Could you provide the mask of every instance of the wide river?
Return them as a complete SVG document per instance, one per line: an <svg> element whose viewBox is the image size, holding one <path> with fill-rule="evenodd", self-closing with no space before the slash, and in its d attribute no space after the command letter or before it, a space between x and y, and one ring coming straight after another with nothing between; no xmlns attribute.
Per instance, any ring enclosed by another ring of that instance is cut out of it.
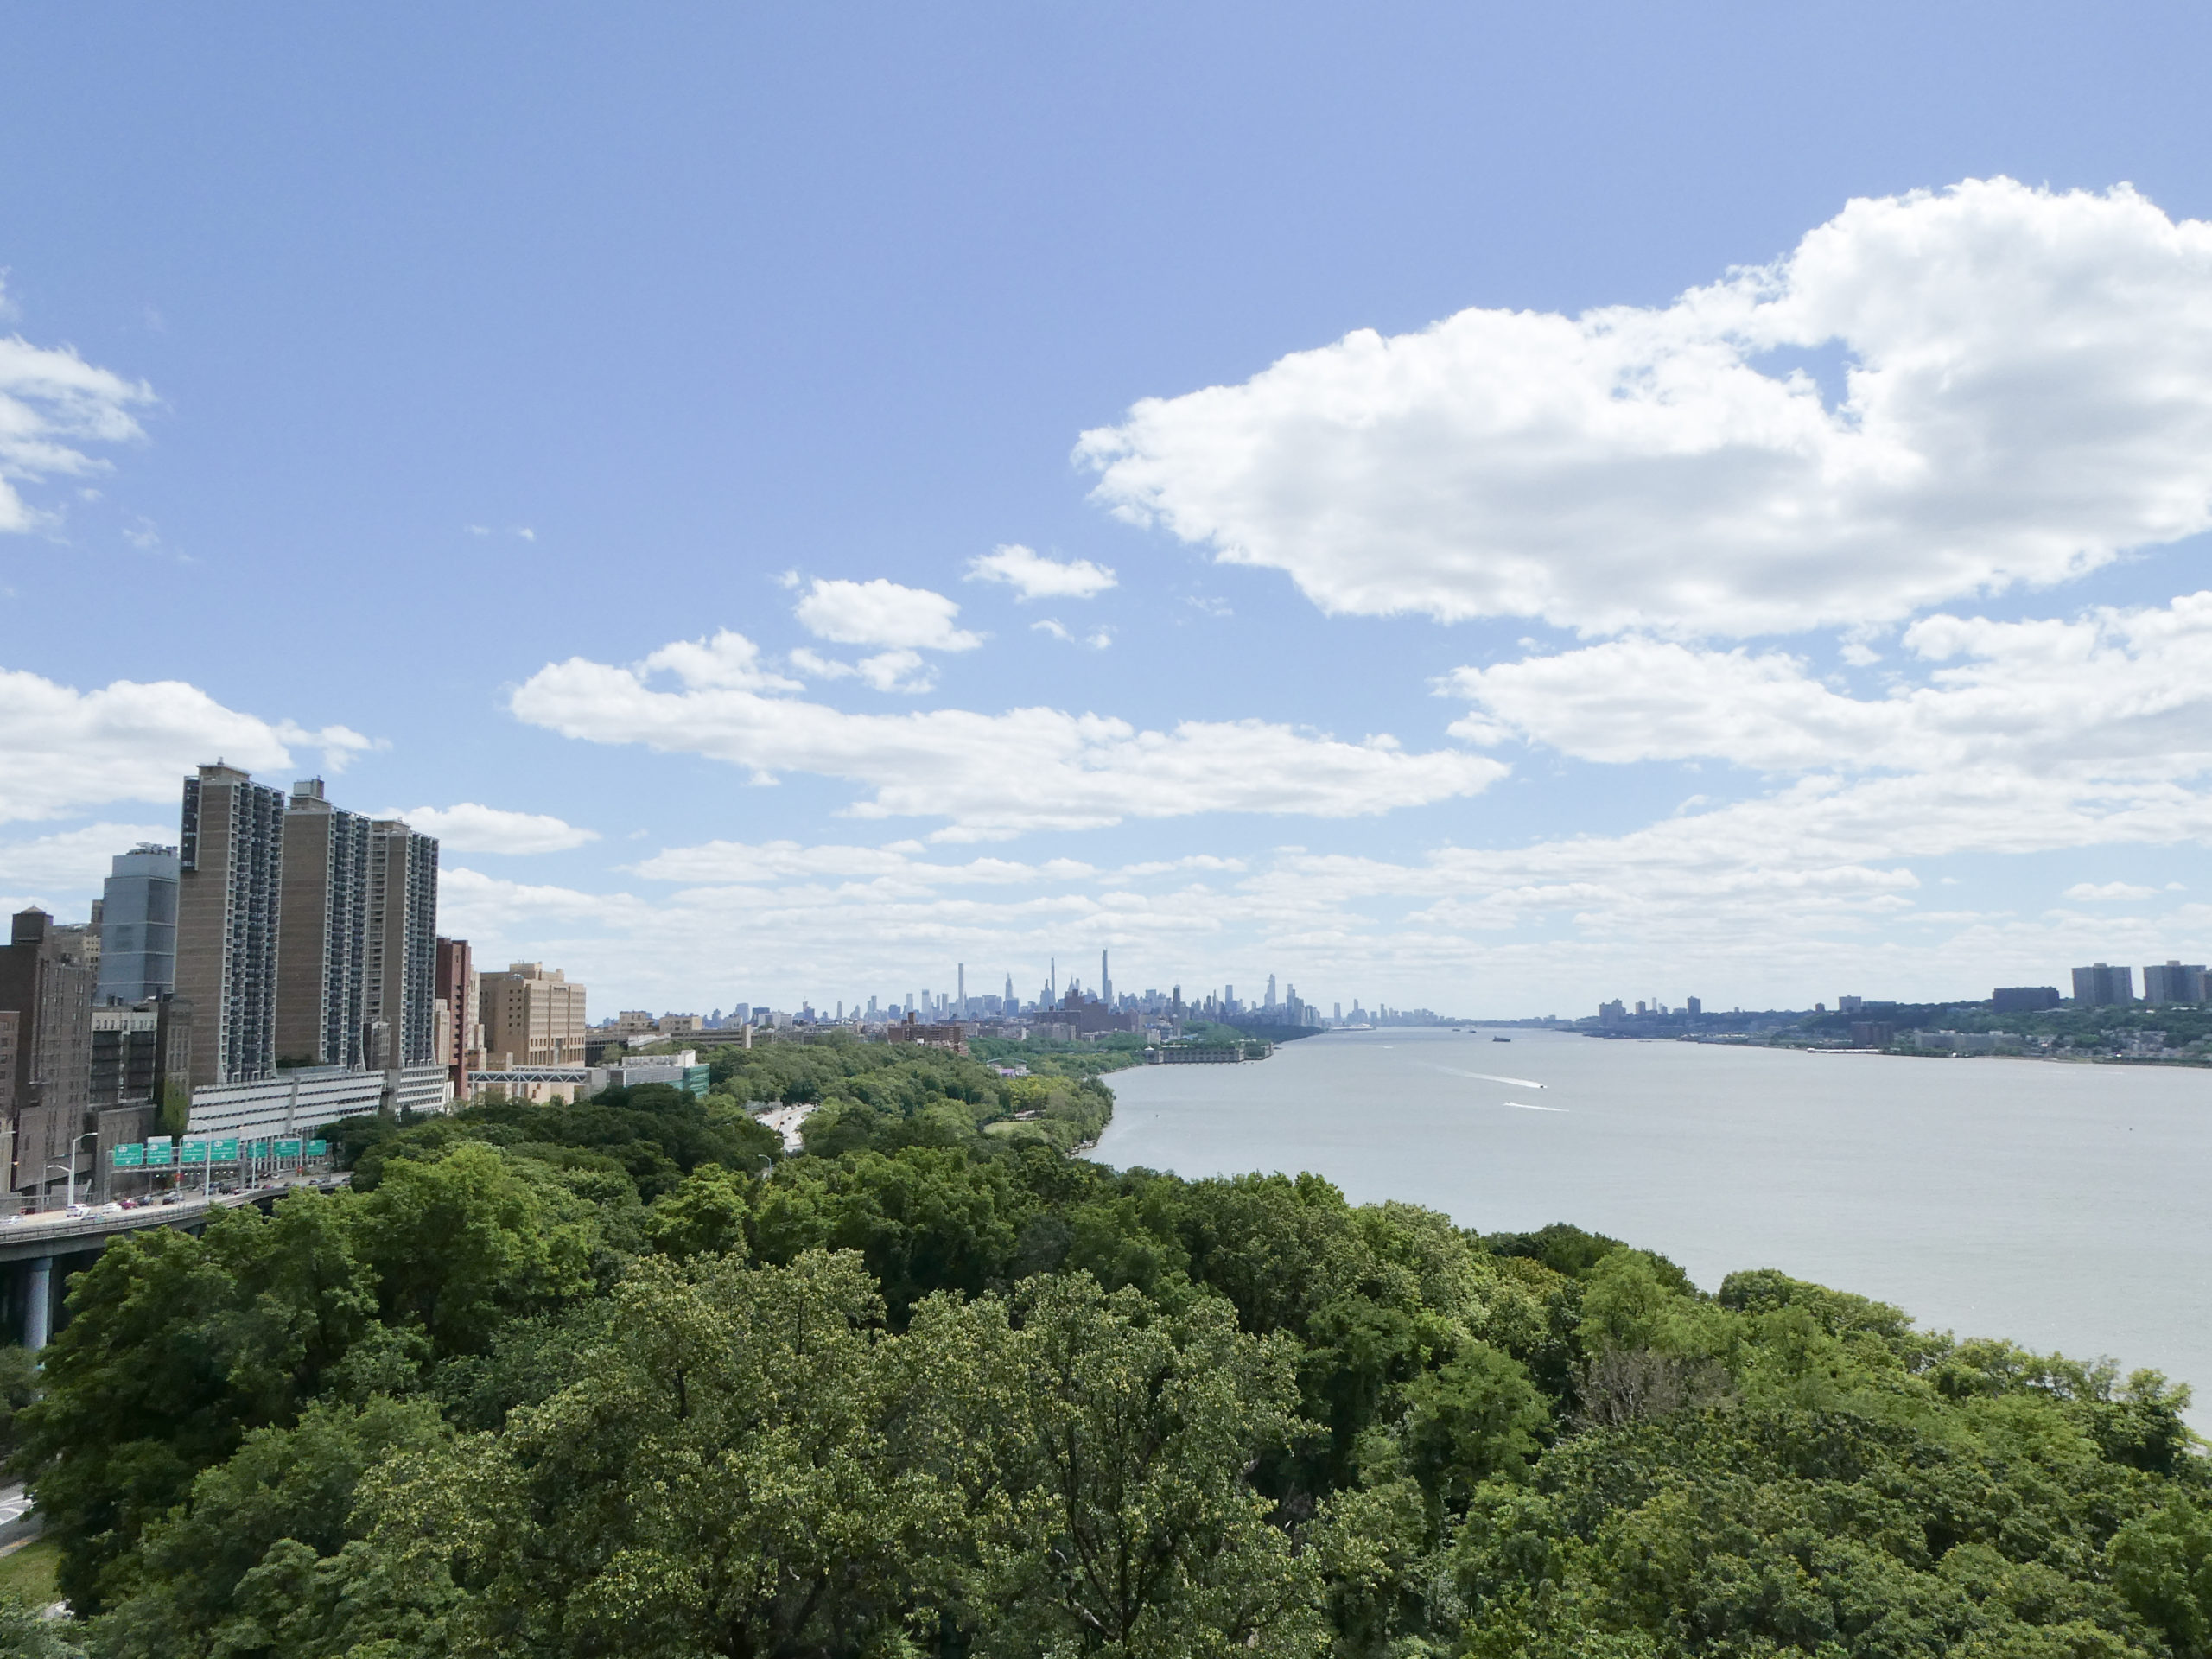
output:
<svg viewBox="0 0 2212 1659"><path fill-rule="evenodd" d="M2199 1387L2196 1427L2212 1427L2212 1071L1999 1059L1840 1056L1513 1030L1510 1045L1440 1028L1328 1033L1281 1046L1263 1064L1139 1068L1110 1075L1117 1109L1093 1157L1195 1177L1252 1171L1318 1171L1357 1203L1397 1198L1433 1207L1486 1232L1566 1221L1668 1255L1707 1290L1734 1269L1766 1267L1900 1305L1926 1326L2158 1369Z"/></svg>

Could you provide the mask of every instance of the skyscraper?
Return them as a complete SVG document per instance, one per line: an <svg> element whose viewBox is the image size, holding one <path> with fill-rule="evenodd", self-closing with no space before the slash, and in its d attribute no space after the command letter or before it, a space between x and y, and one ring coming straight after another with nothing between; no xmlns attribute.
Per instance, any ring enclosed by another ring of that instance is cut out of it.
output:
<svg viewBox="0 0 2212 1659"><path fill-rule="evenodd" d="M113 856L100 907L100 944L97 998L103 1003L136 1003L175 991L179 865L177 849L143 842L129 853Z"/></svg>
<svg viewBox="0 0 2212 1659"><path fill-rule="evenodd" d="M1113 1005L1113 996L1109 963L1109 951L1102 948L1099 998L1102 1003L1110 1008Z"/></svg>
<svg viewBox="0 0 2212 1659"><path fill-rule="evenodd" d="M279 1058L304 1064L359 1068L367 1064L365 1044L370 889L370 819L334 807L325 798L321 779L296 782L285 814L276 1046Z"/></svg>
<svg viewBox="0 0 2212 1659"><path fill-rule="evenodd" d="M964 987L964 962L957 965L957 1004L955 1011L955 1018L964 1018L969 1011Z"/></svg>
<svg viewBox="0 0 2212 1659"><path fill-rule="evenodd" d="M184 783L176 925L176 990L194 1005L192 1080L194 1086L258 1080L273 1075L276 1056L275 1042L284 804L281 791L252 783L247 773L219 764L202 766Z"/></svg>
<svg viewBox="0 0 2212 1659"><path fill-rule="evenodd" d="M369 927L365 998L370 1027L385 1033L384 1052L369 1056L372 1066L389 1068L444 1063L436 1052L435 1013L438 842L397 820L378 820L371 825L369 853Z"/></svg>

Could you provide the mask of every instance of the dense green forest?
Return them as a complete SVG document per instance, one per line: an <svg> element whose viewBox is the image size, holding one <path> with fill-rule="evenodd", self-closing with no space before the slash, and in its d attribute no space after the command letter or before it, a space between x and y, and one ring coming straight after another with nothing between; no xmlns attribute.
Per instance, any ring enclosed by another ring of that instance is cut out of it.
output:
<svg viewBox="0 0 2212 1659"><path fill-rule="evenodd" d="M1408 1205L1355 1206L1316 1176L1191 1181L1065 1157L1103 1121L1102 1085L1066 1075L1007 1079L947 1052L781 1043L718 1055L707 1100L650 1086L574 1107L492 1106L423 1123L348 1126L356 1190L118 1241L71 1284L68 1321L45 1355L44 1395L13 1421L79 1621L56 1628L0 1610L0 1650L216 1659L417 1659L417 1656L1484 1656L1573 1659L1960 1655L2012 1659L2212 1654L2212 1486L2165 1381L1916 1331L1897 1309L1758 1270L1702 1294L1666 1259L1568 1227L1485 1236ZM743 1108L766 1100L817 1105L795 1156Z"/></svg>

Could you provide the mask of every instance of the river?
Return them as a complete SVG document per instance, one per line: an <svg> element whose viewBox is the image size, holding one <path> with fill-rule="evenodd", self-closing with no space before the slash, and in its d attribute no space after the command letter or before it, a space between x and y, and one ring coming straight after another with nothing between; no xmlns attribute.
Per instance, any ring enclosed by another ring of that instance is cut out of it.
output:
<svg viewBox="0 0 2212 1659"><path fill-rule="evenodd" d="M1253 1170L1321 1173L1356 1202L1409 1199L1486 1231L1526 1230L1560 1219L1668 1255L1707 1290L1734 1269L1764 1267L1900 1305L1926 1326L2158 1369L2201 1389L2194 1426L2212 1430L2212 1071L1993 1058L1905 1058L1586 1038L1545 1032L1391 1028L1328 1033L1281 1046L1263 1064L1147 1067L1111 1074L1116 1111L1092 1157L1194 1177Z"/></svg>

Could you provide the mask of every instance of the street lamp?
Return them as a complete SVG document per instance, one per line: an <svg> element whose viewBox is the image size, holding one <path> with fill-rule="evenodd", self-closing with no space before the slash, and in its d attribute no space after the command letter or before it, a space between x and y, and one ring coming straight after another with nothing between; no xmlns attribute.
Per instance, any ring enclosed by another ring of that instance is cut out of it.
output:
<svg viewBox="0 0 2212 1659"><path fill-rule="evenodd" d="M59 1171L65 1173L67 1181L66 1204L71 1206L74 1205L75 1160L78 1154L78 1149L86 1140L97 1138L99 1131L95 1130L79 1135L71 1142L71 1160L67 1165L48 1164L45 1166L45 1173L51 1173Z"/></svg>

